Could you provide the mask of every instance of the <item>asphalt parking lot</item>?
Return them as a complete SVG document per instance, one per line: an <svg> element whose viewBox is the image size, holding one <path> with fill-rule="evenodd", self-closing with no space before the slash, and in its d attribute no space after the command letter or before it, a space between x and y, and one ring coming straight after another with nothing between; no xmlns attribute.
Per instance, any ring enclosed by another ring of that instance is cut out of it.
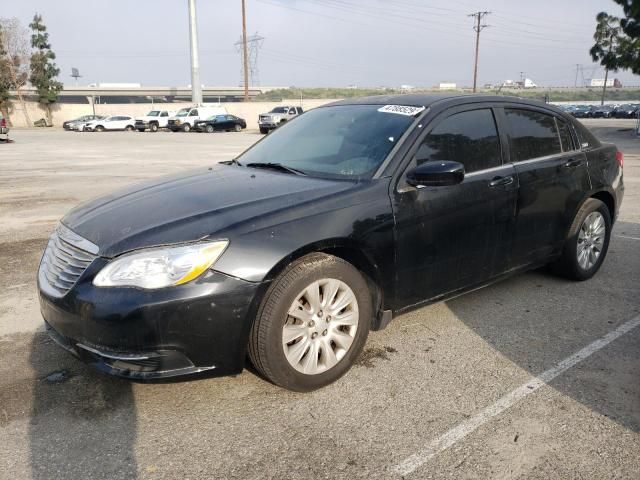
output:
<svg viewBox="0 0 640 480"><path fill-rule="evenodd" d="M383 332L373 332L358 363L341 381L312 394L295 394L266 383L249 370L235 377L152 384L133 383L100 375L55 346L42 331L35 290L35 272L47 238L59 218L75 204L139 180L231 158L261 137L256 134L109 133L85 134L48 130L20 130L12 132L13 144L0 144L0 471L0 479L102 478L107 479L419 478L636 479L640 477L640 155L640 141L632 131L634 120L592 120L584 122L603 140L615 142L625 154L626 195L603 269L590 281L574 284L541 271L531 272L457 298L402 315Z"/></svg>

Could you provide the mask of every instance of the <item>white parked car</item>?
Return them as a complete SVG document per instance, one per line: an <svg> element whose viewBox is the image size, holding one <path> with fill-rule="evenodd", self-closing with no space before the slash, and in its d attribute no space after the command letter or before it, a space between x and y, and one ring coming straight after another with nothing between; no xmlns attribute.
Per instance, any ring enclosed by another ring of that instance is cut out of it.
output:
<svg viewBox="0 0 640 480"><path fill-rule="evenodd" d="M98 132L107 131L115 131L119 130L134 131L135 119L130 116L121 115L119 116L109 116L102 119L96 120L86 123L83 127L83 131L94 131Z"/></svg>
<svg viewBox="0 0 640 480"><path fill-rule="evenodd" d="M141 117L136 117L135 123L135 127L138 131L142 132L148 129L153 132L157 131L161 128L167 128L169 118L175 115L175 112L166 110L153 110Z"/></svg>

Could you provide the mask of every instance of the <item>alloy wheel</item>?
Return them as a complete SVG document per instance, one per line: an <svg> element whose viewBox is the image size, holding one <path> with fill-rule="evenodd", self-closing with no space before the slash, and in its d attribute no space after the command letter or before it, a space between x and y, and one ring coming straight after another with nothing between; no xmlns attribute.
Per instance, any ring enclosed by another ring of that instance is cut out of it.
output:
<svg viewBox="0 0 640 480"><path fill-rule="evenodd" d="M308 375L316 375L327 371L332 368L342 359L352 346L359 324L358 302L354 293L348 285L337 279L324 278L313 282L300 292L289 308L286 321L282 330L282 343L285 356L290 365L298 371Z"/></svg>
<svg viewBox="0 0 640 480"><path fill-rule="evenodd" d="M578 233L577 248L577 260L580 267L584 270L590 270L597 262L602 252L604 245L606 230L606 225L603 215L597 211L593 211L585 219Z"/></svg>

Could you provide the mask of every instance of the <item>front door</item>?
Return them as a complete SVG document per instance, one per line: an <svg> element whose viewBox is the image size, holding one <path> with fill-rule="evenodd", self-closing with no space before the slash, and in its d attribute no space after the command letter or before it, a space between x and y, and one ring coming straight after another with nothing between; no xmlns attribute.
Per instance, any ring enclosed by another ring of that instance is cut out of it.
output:
<svg viewBox="0 0 640 480"><path fill-rule="evenodd" d="M461 110L453 110L438 117L427 127L426 134L416 143L413 159L406 170L410 169L425 161L450 160L462 163L465 167L465 177L462 183L454 186L415 188L408 186L401 177L392 197L396 226L397 298L399 305L408 306L481 282L504 270L508 262L514 229L517 179L513 165L503 163L503 151L492 108L473 108L468 106Z"/></svg>

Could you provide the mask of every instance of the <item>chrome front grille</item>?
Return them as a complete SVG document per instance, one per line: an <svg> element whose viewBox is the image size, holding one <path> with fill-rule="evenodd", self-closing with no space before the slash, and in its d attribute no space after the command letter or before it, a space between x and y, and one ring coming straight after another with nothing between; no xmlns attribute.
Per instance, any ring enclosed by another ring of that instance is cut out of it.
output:
<svg viewBox="0 0 640 480"><path fill-rule="evenodd" d="M39 280L41 287L53 296L62 297L72 288L80 276L97 256L98 247L60 224L50 238L42 258L39 271Z"/></svg>

